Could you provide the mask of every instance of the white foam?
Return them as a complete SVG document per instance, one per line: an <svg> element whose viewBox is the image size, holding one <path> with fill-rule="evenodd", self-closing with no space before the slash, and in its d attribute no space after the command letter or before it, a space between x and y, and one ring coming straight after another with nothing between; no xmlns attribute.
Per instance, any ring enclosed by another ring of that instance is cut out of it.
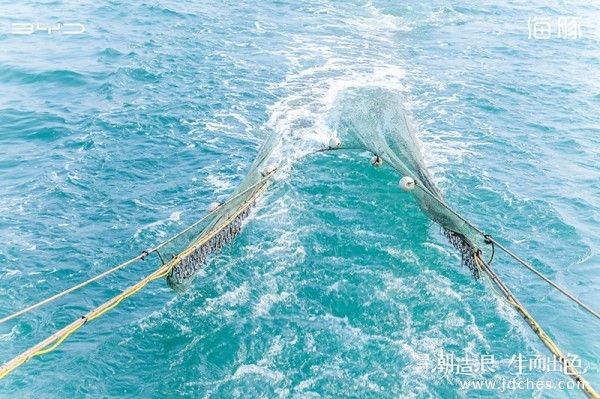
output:
<svg viewBox="0 0 600 399"><path fill-rule="evenodd" d="M250 288L248 284L244 283L242 285L224 293L218 297L208 299L205 306L199 309L195 312L197 315L218 312L223 313L227 307L237 307L247 302L250 297Z"/></svg>
<svg viewBox="0 0 600 399"><path fill-rule="evenodd" d="M283 145L274 153L274 159L278 164L285 163L291 154L298 157L324 147L330 138L336 134L331 130L329 119L339 94L347 89L365 87L381 87L398 92L405 91L402 81L405 76L405 70L399 65L382 64L371 60L359 60L355 58L341 58L332 56L326 57L329 50L317 47L317 51L322 51L326 61L320 66L310 67L289 75L277 88L283 89L290 94L269 107L270 116L266 126L281 137Z"/></svg>
<svg viewBox="0 0 600 399"><path fill-rule="evenodd" d="M274 304L285 301L291 294L287 292L283 292L279 294L268 293L261 296L258 302L254 307L254 311L253 312L254 316L262 316L266 315Z"/></svg>
<svg viewBox="0 0 600 399"><path fill-rule="evenodd" d="M403 32L411 31L413 28L401 17L386 13L374 6L372 1L368 1L363 7L367 13L364 17L353 18L347 21L348 24L358 29L364 33L378 34L383 40L390 41L393 39L386 37L392 32L405 31Z"/></svg>
<svg viewBox="0 0 600 399"><path fill-rule="evenodd" d="M230 191L234 186L231 180L226 178L219 175L218 168L215 168L215 172L209 171L209 173L205 179L206 183L212 187L214 192L223 192Z"/></svg>
<svg viewBox="0 0 600 399"><path fill-rule="evenodd" d="M269 89L278 97L281 92L288 93L285 97L268 107L269 117L265 127L281 136L282 143L274 152L273 159L279 164L286 163L292 155L296 157L326 146L327 141L336 133L331 130L328 119L340 93L346 89L366 87L379 87L398 92L406 91L403 81L406 73L401 61L391 53L377 52L375 55L371 49L378 48L380 44L391 50L395 32L409 29L402 18L384 12L369 2L361 9L353 9L363 15L357 16L355 11L346 15L343 7L338 9L326 5L326 13L334 15L339 22L354 27L365 40L359 44L352 38L311 31L306 34L293 34L288 37L294 43L284 50L274 51L275 55L286 57L292 70L281 83L272 85Z"/></svg>
<svg viewBox="0 0 600 399"><path fill-rule="evenodd" d="M174 221L179 221L181 217L182 212L180 211L174 211L176 212L172 212L169 217L169 220Z"/></svg>
<svg viewBox="0 0 600 399"><path fill-rule="evenodd" d="M245 376L254 374L277 382L283 379L284 377L283 373L276 371L271 370L267 368L252 364L246 365L241 365L235 372L232 378L235 379L239 379L245 377Z"/></svg>

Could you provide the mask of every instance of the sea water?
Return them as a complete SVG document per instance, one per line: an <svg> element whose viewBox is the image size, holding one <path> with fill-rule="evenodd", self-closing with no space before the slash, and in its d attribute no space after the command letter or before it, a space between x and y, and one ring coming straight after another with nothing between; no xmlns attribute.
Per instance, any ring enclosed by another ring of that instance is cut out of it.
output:
<svg viewBox="0 0 600 399"><path fill-rule="evenodd" d="M273 133L283 136L301 152L324 145L335 132L336 101L346 89L380 87L400 97L414 124L429 169L451 205L581 299L598 308L600 275L600 5L587 1L462 1L451 5L442 1L136 1L28 1L0 3L0 317L95 275L176 233L203 215L209 203L226 199L246 173L262 142ZM70 337L56 352L33 359L0 382L0 398L131 397L443 397L583 397L578 389L460 389L465 381L528 379L556 385L570 378L529 361L551 356L513 309L495 295L484 280L475 281L437 228L397 186L398 176L387 168L372 169L369 153L349 153L313 156L286 171L259 202L234 243L209 262L187 292L177 295L160 280ZM600 331L597 322L498 251L492 265L563 350L578 357L591 384L600 387ZM0 327L0 361L4 362L150 273L159 264L153 257ZM467 369L492 358L494 370Z"/></svg>

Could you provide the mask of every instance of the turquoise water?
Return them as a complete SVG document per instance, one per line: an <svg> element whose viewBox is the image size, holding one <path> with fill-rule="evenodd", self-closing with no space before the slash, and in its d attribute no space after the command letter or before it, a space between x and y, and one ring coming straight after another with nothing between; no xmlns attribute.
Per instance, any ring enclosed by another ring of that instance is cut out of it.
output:
<svg viewBox="0 0 600 399"><path fill-rule="evenodd" d="M600 78L600 6L584 1L533 6L520 2L465 1L450 7L442 2L292 2L219 2L212 5L187 2L25 2L18 4L3 2L0 23L0 276L0 315L7 314L100 272L165 239L203 215L208 203L226 198L243 177L262 143L273 132L288 138L298 152L320 147L332 133L337 97L347 89L376 86L400 96L415 123L427 165L450 203L596 309L600 279ZM0 382L0 397L381 397L583 397L577 390L460 391L458 383L470 377L418 370L418 356L493 354L499 361L496 377L513 378L512 355L549 354L514 312L460 266L460 258L407 194L397 190L397 177L390 169L371 169L368 154L321 155L292 167L260 202L234 244L212 260L187 292L178 296L159 281L75 334L55 352L33 360ZM494 267L567 353L577 353L588 368L587 377L597 389L600 385L600 338L598 323L558 296L528 272L497 254ZM112 296L156 267L156 262L143 262L21 319L0 326L0 360L5 361ZM582 16L582 39L528 39L528 16ZM69 37L58 33L10 34L10 23L80 22L86 26L86 33ZM529 376L536 380L563 381L561 374L536 371Z"/></svg>

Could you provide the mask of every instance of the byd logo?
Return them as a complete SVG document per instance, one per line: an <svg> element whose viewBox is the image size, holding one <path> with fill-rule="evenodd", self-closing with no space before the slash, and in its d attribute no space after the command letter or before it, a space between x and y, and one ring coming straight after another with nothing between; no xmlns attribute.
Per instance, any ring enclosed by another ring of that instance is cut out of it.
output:
<svg viewBox="0 0 600 399"><path fill-rule="evenodd" d="M11 26L11 34L28 35L41 31L45 31L49 34L56 33L67 35L77 35L85 33L85 26L80 23L59 23L55 25L48 25L37 23L13 23Z"/></svg>

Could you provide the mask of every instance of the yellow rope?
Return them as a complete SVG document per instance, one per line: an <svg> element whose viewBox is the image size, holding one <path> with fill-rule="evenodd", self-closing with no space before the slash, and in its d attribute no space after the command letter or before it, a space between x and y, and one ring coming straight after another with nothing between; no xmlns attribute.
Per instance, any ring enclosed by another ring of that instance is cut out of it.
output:
<svg viewBox="0 0 600 399"><path fill-rule="evenodd" d="M566 368L569 375L581 385L578 385L589 398L596 399L600 399L600 396L588 382L583 377L579 372L562 352L558 346L548 335L541 326L520 302L516 298L505 284L500 281L499 277L495 274L487 263L476 253L474 260L479 270L483 272L490 285L495 285L502 293L493 288L493 291L508 302L512 306L517 310L544 344Z"/></svg>
<svg viewBox="0 0 600 399"><path fill-rule="evenodd" d="M4 323L15 318L53 301L90 284L123 268L136 261L141 259L144 255L139 255L120 264L104 272L56 294L52 296L16 312L1 319L0 320L0 324Z"/></svg>
<svg viewBox="0 0 600 399"><path fill-rule="evenodd" d="M52 296L11 314L0 319L0 324L4 323L69 294L105 277L129 265L134 262L143 258L148 254L155 252L197 226L213 214L209 213L180 232L153 248L108 270L78 284L62 291ZM484 232L461 215L455 211L416 180L419 188L482 235L492 240L501 249L551 285L594 316L600 319L600 314L560 287L528 263L517 256ZM228 199L223 205L233 201L267 180L276 172L273 171L251 186ZM344 149L344 150L357 148L331 148L316 151L315 153ZM404 170L397 169L392 166L397 172L406 173Z"/></svg>
<svg viewBox="0 0 600 399"><path fill-rule="evenodd" d="M199 237L197 241L191 245L177 256L161 267L134 285L126 289L120 294L91 311L81 318L76 320L66 327L30 348L3 365L0 369L0 379L4 378L9 373L35 356L46 354L56 349L72 334L89 321L96 319L117 306L125 299L133 295L142 289L149 283L160 278L164 277L184 258L195 251L199 246L204 244L215 236L241 213L246 210L267 187L268 181L263 179L263 185L257 189L250 198L231 215L208 233Z"/></svg>
<svg viewBox="0 0 600 399"><path fill-rule="evenodd" d="M381 158L397 172L401 174L408 175L414 179L416 186L423 192L483 237L490 240L500 249L519 263L535 274L551 286L583 309L591 315L600 320L600 313L590 307L561 287L550 279L528 262L518 256L481 229L451 207L441 198L436 195L429 189L416 177L412 171L402 164L397 166L393 163L384 151L375 155Z"/></svg>
<svg viewBox="0 0 600 399"><path fill-rule="evenodd" d="M0 379L33 357L49 353L57 348L73 333L83 326L86 322L96 319L117 306L125 299L135 294L149 283L167 275L177 263L215 235L251 204L266 187L267 179L275 172L273 171L259 182L228 200L230 201L255 187L261 183L266 183L256 191L246 203L224 222L210 232L202 236L194 243L172 260L120 294L87 314L13 359L0 368ZM582 384L584 392L591 398L596 399L600 397L565 356L537 322L512 294L506 285L502 283L489 266L479 255L475 255L474 259L477 268L484 273L494 292L507 300L523 317L546 346L559 360L563 362L574 379ZM0 320L0 324L78 289L111 273L137 260L142 259L143 254L113 268L95 277L15 313ZM485 236L483 232L451 208L421 185L416 184L424 191L466 223ZM190 230L207 218L209 214L173 237L151 250L153 252ZM598 314L582 303L576 302L598 318ZM501 246L508 254L522 263L525 262ZM574 298L569 293L568 298ZM558 289L556 285L552 284L554 288ZM541 275L536 269L536 274ZM499 288L500 292L493 287Z"/></svg>
<svg viewBox="0 0 600 399"><path fill-rule="evenodd" d="M0 319L0 324L2 324L56 300L84 287L107 276L116 272L137 261L142 259L148 255L158 251L166 245L173 241L208 219L213 213L209 213L200 219L176 234L165 241L137 256L117 265L110 269L60 292L54 295L13 313ZM250 186L246 189L236 194L223 203L224 205L233 201L263 183L272 176L275 170L254 184Z"/></svg>

